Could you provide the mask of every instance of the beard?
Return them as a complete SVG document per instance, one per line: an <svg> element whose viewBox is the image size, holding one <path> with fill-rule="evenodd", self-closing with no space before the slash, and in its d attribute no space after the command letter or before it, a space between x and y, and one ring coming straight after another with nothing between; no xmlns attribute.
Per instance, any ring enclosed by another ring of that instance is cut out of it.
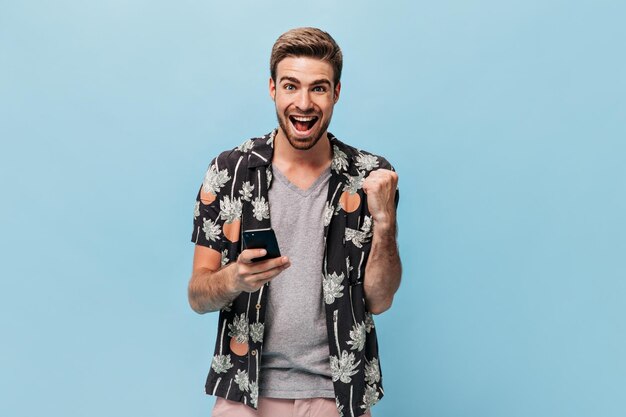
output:
<svg viewBox="0 0 626 417"><path fill-rule="evenodd" d="M278 111L276 113L279 125L286 137L289 143L294 149L301 150L308 150L314 147L322 137L326 131L330 123L330 119L321 122L322 118L318 117L317 123L322 123L319 128L313 131L310 136L302 138L303 137L296 137L291 134L291 129L295 129L288 117L281 116Z"/></svg>

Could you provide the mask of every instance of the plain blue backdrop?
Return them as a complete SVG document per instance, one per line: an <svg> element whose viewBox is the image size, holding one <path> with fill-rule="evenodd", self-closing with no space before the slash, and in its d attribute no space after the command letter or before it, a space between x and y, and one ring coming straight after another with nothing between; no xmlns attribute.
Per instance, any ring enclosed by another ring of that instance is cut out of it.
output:
<svg viewBox="0 0 626 417"><path fill-rule="evenodd" d="M377 317L386 395L373 410L375 416L473 417L584 416L618 417L626 414L626 53L626 6L623 1L457 0L396 2L332 1L307 2L163 0L0 0L0 177L2 197L0 247L0 415L8 417L57 416L124 417L208 417L214 400L202 394L214 344L217 315L196 316L185 301L193 248L190 240L194 199L209 161L220 151L275 128L275 112L267 91L270 46L281 33L296 26L318 26L330 32L342 47L345 58L342 94L329 129L343 141L388 157L400 174L399 241L404 270L402 285L391 310Z"/></svg>

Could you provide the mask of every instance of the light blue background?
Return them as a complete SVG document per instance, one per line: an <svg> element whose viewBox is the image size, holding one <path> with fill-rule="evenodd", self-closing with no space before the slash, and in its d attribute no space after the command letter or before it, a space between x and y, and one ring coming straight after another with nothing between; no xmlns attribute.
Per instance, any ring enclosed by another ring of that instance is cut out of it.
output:
<svg viewBox="0 0 626 417"><path fill-rule="evenodd" d="M345 56L342 93L330 130L346 142L386 156L400 173L399 239L404 268L403 282L392 309L377 319L387 397L374 408L375 416L473 417L532 416L623 416L626 411L626 167L626 112L625 3L620 1L462 1L369 3L364 1L270 2L148 1L0 0L0 117L1 159L0 415L10 417L55 416L125 417L208 416L214 400L202 392L212 353L217 315L198 316L187 306L186 295L193 245L189 242L194 199L207 165L215 153L270 130L277 124L267 89L269 51L276 37L291 27L310 25L327 29L341 45Z"/></svg>

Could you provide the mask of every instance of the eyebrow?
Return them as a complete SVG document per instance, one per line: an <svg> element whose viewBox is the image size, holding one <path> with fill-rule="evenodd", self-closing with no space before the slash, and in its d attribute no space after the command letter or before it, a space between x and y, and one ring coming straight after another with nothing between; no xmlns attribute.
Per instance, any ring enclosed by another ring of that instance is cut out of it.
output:
<svg viewBox="0 0 626 417"><path fill-rule="evenodd" d="M288 76L282 76L280 80L281 83L286 80L296 84L300 84L300 82L297 78ZM311 85L316 85L325 84L329 86L330 87L332 86L331 82L327 79L319 79L312 82Z"/></svg>

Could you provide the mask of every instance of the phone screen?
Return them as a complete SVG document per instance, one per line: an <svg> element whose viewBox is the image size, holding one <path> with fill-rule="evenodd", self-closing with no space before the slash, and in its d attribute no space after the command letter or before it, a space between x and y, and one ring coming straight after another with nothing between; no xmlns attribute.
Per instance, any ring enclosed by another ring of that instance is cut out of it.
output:
<svg viewBox="0 0 626 417"><path fill-rule="evenodd" d="M253 262L280 257L281 255L275 233L272 229L258 229L254 230L243 231L243 248L246 249L260 249L258 248L266 249L267 253L265 256L252 259Z"/></svg>

